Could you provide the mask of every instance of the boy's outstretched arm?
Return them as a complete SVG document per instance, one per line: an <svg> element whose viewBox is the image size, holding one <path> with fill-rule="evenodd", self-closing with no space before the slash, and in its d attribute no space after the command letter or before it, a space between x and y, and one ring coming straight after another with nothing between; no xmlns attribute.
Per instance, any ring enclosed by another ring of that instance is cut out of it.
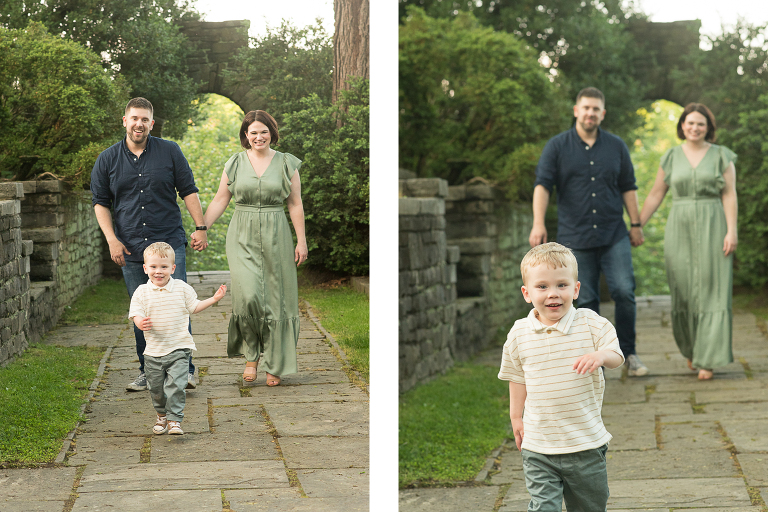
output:
<svg viewBox="0 0 768 512"><path fill-rule="evenodd" d="M193 313L198 313L209 307L223 298L225 294L227 289L225 285L221 285L212 297L199 302Z"/></svg>
<svg viewBox="0 0 768 512"><path fill-rule="evenodd" d="M613 369L622 364L624 360L622 356L612 350L605 349L584 355L576 359L573 365L573 369L578 373L583 374L592 372L598 368L604 366L609 369Z"/></svg>
<svg viewBox="0 0 768 512"><path fill-rule="evenodd" d="M525 385L509 381L510 397L510 417L517 448L520 452L524 434L522 415L527 395L527 390Z"/></svg>

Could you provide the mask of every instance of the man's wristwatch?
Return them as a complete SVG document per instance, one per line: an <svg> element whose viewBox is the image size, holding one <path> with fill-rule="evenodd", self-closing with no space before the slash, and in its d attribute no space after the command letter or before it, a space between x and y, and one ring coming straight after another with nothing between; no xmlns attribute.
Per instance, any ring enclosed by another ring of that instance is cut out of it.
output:
<svg viewBox="0 0 768 512"><path fill-rule="evenodd" d="M208 229L206 225L201 225L203 226L196 226L196 231L206 231Z"/></svg>
<svg viewBox="0 0 768 512"><path fill-rule="evenodd" d="M639 227L642 227L642 224L640 223L632 223L630 224L631 228Z"/></svg>

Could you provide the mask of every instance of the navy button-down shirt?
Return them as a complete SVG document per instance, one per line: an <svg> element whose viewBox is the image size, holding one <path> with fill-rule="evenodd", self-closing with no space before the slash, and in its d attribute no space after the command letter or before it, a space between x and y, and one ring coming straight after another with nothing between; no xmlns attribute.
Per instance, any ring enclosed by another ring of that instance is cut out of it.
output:
<svg viewBox="0 0 768 512"><path fill-rule="evenodd" d="M557 190L558 222L557 242L573 249L588 249L612 245L628 234L623 218L623 193L637 188L632 164L627 146L619 137L598 128L598 136L592 148L581 139L575 127L548 140L537 165L535 185L543 185L551 194L553 187Z"/></svg>
<svg viewBox="0 0 768 512"><path fill-rule="evenodd" d="M147 145L139 158L128 149L124 139L105 150L98 157L91 174L92 202L113 210L113 219L116 236L132 254L124 256L126 260L142 262L144 249L152 243L161 241L169 244L175 249L186 243L186 236L182 223L181 212L176 200L176 194L183 198L190 194L198 192L191 169L179 146L175 142L148 136Z"/></svg>

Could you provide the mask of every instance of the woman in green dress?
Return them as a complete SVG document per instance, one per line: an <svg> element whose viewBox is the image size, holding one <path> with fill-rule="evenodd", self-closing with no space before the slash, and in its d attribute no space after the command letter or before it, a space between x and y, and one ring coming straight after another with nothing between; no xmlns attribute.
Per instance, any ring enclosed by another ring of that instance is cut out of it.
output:
<svg viewBox="0 0 768 512"><path fill-rule="evenodd" d="M233 196L235 200L235 210L228 229L226 247L232 282L233 311L228 330L227 352L229 357L244 355L247 363L242 378L247 382L254 382L260 357L268 386L280 385L281 376L297 372L296 349L300 327L296 267L306 261L308 253L304 229L304 213L301 198L301 185L298 170L302 162L293 155L279 152L270 147L270 143L277 143L279 139L277 123L268 113L258 110L247 113L240 129L241 146L246 150L232 156L225 164L219 187L204 216L207 229L223 214ZM295 246L283 208L286 203L297 238Z"/></svg>
<svg viewBox="0 0 768 512"><path fill-rule="evenodd" d="M678 122L678 136L684 143L669 150L662 158L655 182L642 208L640 220L643 226L656 210L668 191L672 191L673 202L665 232L664 249L668 279L672 300L672 321L675 340L690 369L698 372L698 379L708 380L713 377L712 369L732 362L732 262L737 243L737 199L735 185L735 154L727 148L714 144L716 124L711 112L704 104L690 103L684 110Z"/></svg>

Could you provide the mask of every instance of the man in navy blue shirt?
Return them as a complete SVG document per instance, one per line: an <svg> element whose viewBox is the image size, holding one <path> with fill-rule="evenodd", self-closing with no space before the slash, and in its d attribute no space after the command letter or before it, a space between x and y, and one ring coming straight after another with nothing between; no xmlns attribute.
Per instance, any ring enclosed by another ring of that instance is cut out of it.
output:
<svg viewBox="0 0 768 512"><path fill-rule="evenodd" d="M123 124L126 129L126 137L100 154L91 173L92 202L99 225L109 245L112 260L122 268L129 296L142 284L148 281L143 269L143 250L154 242L165 242L175 249L176 270L171 277L186 281L185 251L187 243L180 210L176 202L176 192L180 196L198 228L192 236L204 248L207 243L203 212L192 172L186 159L176 143L151 136L150 131L154 125L152 104L144 98L133 98L126 106ZM143 353L146 346L143 331L134 327L140 374L126 389L136 391L147 390ZM190 357L187 389L196 387L195 368Z"/></svg>
<svg viewBox="0 0 768 512"><path fill-rule="evenodd" d="M635 323L636 317L635 284L630 247L641 245L644 241L639 214L634 171L627 146L620 138L599 128L606 112L604 95L598 89L590 87L579 92L574 109L575 124L572 128L550 139L544 149L537 165L533 199L533 227L528 241L532 247L547 242L547 232L544 221L548 203L553 188L557 189L558 221L557 241L571 249L577 259L581 287L578 305L599 313L599 273L604 272L611 296L615 303L615 324L621 348L627 361L629 376L645 376L649 371L635 353ZM625 206L630 219L631 229L627 230L623 217Z"/></svg>

